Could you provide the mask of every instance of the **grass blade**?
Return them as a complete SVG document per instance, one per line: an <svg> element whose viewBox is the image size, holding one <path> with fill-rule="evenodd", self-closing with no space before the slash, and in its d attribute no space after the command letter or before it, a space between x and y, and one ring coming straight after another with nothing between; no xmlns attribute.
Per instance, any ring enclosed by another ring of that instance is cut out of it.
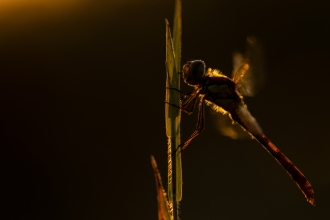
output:
<svg viewBox="0 0 330 220"><path fill-rule="evenodd" d="M180 74L179 74L181 66L181 43L182 29L182 25L181 10L182 12L181 0L176 0L175 5L174 23L173 36L174 57L175 61L175 69L174 76L177 84L172 86L175 86L175 88L180 89ZM181 157L181 153L178 151L176 151L175 160L174 160L176 165L175 169L176 181L176 189L175 194L176 200L177 202L181 201L182 197L182 174ZM181 117L180 112L177 118L177 126L176 143L180 143L180 123ZM177 99L179 100L175 100L180 103L180 98ZM174 149L172 146L172 153ZM175 148L177 148L177 145L175 145Z"/></svg>
<svg viewBox="0 0 330 220"><path fill-rule="evenodd" d="M165 103L165 116L166 134L168 138L168 192L169 200L173 203L177 201L174 198L176 190L176 172L172 172L176 170L176 154L172 156L172 152L175 152L176 148L180 144L179 135L180 109L179 109ZM166 88L177 88L178 82L176 75L175 58L171 33L168 22L166 19L166 71L167 75L166 80ZM166 97L165 99L167 103L171 103L178 106L180 105L180 97L179 93L174 91L175 90L166 89Z"/></svg>
<svg viewBox="0 0 330 220"><path fill-rule="evenodd" d="M181 152L176 150L180 143L180 129L181 113L180 109L167 104L165 104L165 114L166 134L168 138L168 199L172 207L172 212L174 219L178 219L178 202L181 201L182 195L182 179L181 156ZM180 76L179 72L180 68L181 50L181 0L176 0L174 22L174 44L173 42L168 21L166 19L166 87L180 89ZM174 90L166 89L166 102L180 107L180 94Z"/></svg>

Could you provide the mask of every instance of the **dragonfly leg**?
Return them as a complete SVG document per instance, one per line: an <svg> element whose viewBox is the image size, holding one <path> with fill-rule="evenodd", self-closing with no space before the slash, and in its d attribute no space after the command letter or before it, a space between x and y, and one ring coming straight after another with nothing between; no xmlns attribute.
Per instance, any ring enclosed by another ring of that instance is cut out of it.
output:
<svg viewBox="0 0 330 220"><path fill-rule="evenodd" d="M192 113L184 108L184 107L173 104L165 101L165 103L177 108L181 109L182 111L188 114L190 114Z"/></svg>
<svg viewBox="0 0 330 220"><path fill-rule="evenodd" d="M198 93L195 92L195 93L190 94L189 98L185 101L185 103L180 106L178 106L176 105L165 101L165 103L169 104L170 105L178 108L181 109L181 110L189 115L192 114L196 106L196 101L198 97ZM192 106L189 111L188 109L187 111L187 106L192 102L193 102Z"/></svg>
<svg viewBox="0 0 330 220"><path fill-rule="evenodd" d="M183 108L186 108L191 101L193 101L193 103L189 111L185 112L189 114L189 115L193 113L197 103L197 100L198 96L195 97L195 98L191 100L187 100L183 105L182 103Z"/></svg>
<svg viewBox="0 0 330 220"><path fill-rule="evenodd" d="M198 121L195 130L188 140L184 142L185 143L179 145L178 148L181 148L181 150L184 150L192 140L196 137L204 130L205 126L205 121L204 106L203 101L204 103L204 97L200 99L199 106Z"/></svg>
<svg viewBox="0 0 330 220"><path fill-rule="evenodd" d="M192 114L195 108L197 101L196 103L197 98L196 96L194 100L193 98L193 104L191 108L189 109L191 110L187 110L186 108L188 103L184 103L183 105L179 106L176 105L165 101L165 103L177 108L181 109L181 110L189 115Z"/></svg>
<svg viewBox="0 0 330 220"><path fill-rule="evenodd" d="M185 93L180 90L176 88L166 87L166 89L170 89L178 92L184 96L184 98L186 98L192 94L194 92L191 92Z"/></svg>

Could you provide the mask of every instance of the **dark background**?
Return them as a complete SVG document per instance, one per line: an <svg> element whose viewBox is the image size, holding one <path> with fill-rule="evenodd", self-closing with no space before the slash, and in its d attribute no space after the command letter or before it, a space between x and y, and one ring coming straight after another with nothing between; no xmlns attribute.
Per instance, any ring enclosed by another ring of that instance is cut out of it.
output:
<svg viewBox="0 0 330 220"><path fill-rule="evenodd" d="M0 1L0 109L1 181L2 219L157 219L157 206L155 182L150 162L151 153L156 157L165 185L167 169L166 140L164 123L165 67L165 17L173 23L174 1L130 1L126 0L96 1L61 0L55 1L30 0ZM183 200L181 204L181 218L187 219L330 219L330 199L329 96L330 20L329 7L320 1L245 1L183 0L183 17L182 62L192 59L204 59L208 67L218 68L227 74L231 72L231 55L234 50L244 50L246 36L254 34L264 43L267 79L262 90L254 98L246 98L246 102L267 135L307 176L315 191L316 207L310 205L287 174L255 140L234 140L221 136L211 122L213 118L208 109L206 117L206 130L192 142L183 155ZM183 115L182 135L185 140L194 129L197 118L196 114L190 116ZM184 90L189 91L189 87L183 86Z"/></svg>

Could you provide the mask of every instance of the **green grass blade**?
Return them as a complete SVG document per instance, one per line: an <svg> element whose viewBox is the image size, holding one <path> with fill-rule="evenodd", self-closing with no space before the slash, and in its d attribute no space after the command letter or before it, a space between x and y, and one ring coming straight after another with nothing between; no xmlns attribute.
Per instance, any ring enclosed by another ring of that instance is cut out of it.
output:
<svg viewBox="0 0 330 220"><path fill-rule="evenodd" d="M181 152L176 150L180 143L180 130L181 112L179 108L166 104L165 107L165 112L166 132L168 139L168 195L169 201L172 205L173 209L173 216L176 220L178 217L178 202L181 201L182 195L182 179L181 156ZM168 21L166 19L166 87L180 89L180 76L179 72L180 68L181 46L181 0L176 1L174 22L175 44L173 42ZM166 102L170 103L177 106L180 106L180 95L177 91L166 89Z"/></svg>
<svg viewBox="0 0 330 220"><path fill-rule="evenodd" d="M177 202L181 200L181 182L182 178L181 171L181 152L176 150L180 142L180 123L181 113L180 109L171 105L165 104L165 110L166 132L168 139L168 192L169 200L173 206L173 215L176 219L177 215ZM175 88L179 89L179 75L175 63L175 57L172 39L168 22L166 19L166 67L167 71L166 83L166 87L171 88ZM179 106L180 104L180 94L176 91L170 89L166 89L166 102ZM174 155L173 152L177 152Z"/></svg>
<svg viewBox="0 0 330 220"><path fill-rule="evenodd" d="M173 218L171 215L171 209L172 211L171 205L167 200L165 191L163 187L161 178L160 173L157 167L157 164L154 157L152 155L151 157L151 161L155 176L157 192L158 206L158 219L161 220L172 220Z"/></svg>
<svg viewBox="0 0 330 220"><path fill-rule="evenodd" d="M180 118L180 109L167 104L165 104L165 114L166 134L168 138L168 190L169 200L174 203L173 196L175 194L176 188L176 184L172 184L176 182L176 175L173 175L173 170L176 170L176 164L172 157L172 152L174 152L176 147L181 142L177 142L177 136L179 133L179 127L177 122ZM166 88L177 88L178 82L176 75L175 58L173 44L170 30L168 21L166 19L166 71L167 75L166 80ZM175 105L180 105L180 94L174 90L166 89L166 102L171 103Z"/></svg>
<svg viewBox="0 0 330 220"><path fill-rule="evenodd" d="M175 88L180 89L180 77L179 73L181 68L181 39L182 31L181 6L181 0L176 0L175 5L174 23L173 36L173 41L175 65L175 73L173 74L178 73L172 77L175 77L177 81L176 80L177 83ZM175 171L176 177L176 194L175 192L176 200L177 202L181 201L182 197L182 173L181 158L181 154L178 150L177 153L174 162L175 160L176 167ZM177 126L177 130L176 143L180 143L180 124L181 116L179 112L179 115L176 120Z"/></svg>

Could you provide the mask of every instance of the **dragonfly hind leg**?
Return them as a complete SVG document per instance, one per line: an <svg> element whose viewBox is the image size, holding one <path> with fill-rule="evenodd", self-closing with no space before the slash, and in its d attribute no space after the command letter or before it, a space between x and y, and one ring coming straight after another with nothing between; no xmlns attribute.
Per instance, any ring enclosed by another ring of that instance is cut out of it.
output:
<svg viewBox="0 0 330 220"><path fill-rule="evenodd" d="M203 101L204 103L204 98L201 98L200 101L199 105L198 122L197 122L195 130L188 140L184 142L185 143L179 145L178 148L181 148L181 150L184 150L192 140L196 137L204 130L205 126L205 121L204 106Z"/></svg>

